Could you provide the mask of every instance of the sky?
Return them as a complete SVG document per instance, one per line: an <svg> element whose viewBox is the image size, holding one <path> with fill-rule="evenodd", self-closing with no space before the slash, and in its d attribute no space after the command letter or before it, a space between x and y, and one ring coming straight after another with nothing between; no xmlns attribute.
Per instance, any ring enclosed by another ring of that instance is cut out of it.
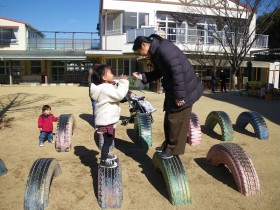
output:
<svg viewBox="0 0 280 210"><path fill-rule="evenodd" d="M40 31L54 31L77 32L97 32L96 27L98 20L99 4L99 0L44 0L0 0L0 17L3 17L15 20L29 23L31 26Z"/></svg>

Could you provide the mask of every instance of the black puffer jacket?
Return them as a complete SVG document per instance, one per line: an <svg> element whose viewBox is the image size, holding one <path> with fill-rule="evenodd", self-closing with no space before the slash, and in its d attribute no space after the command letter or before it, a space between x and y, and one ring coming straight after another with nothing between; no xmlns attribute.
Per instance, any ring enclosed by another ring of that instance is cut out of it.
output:
<svg viewBox="0 0 280 210"><path fill-rule="evenodd" d="M147 82L153 81L158 79L162 77L162 84L165 91L164 111L170 112L174 112L179 111L192 106L200 97L203 91L203 86L199 79L196 75L194 69L188 60L185 54L174 44L167 40L159 40L154 38L150 45L149 52L151 56L151 60L154 65L154 71L150 72L145 72ZM183 107L178 107L175 102L175 100L181 100L184 99L185 103Z"/></svg>

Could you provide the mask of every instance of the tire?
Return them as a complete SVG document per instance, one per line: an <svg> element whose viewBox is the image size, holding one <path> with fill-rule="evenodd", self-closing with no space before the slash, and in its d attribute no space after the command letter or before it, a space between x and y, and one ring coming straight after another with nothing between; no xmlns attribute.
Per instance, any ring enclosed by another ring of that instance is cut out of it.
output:
<svg viewBox="0 0 280 210"><path fill-rule="evenodd" d="M24 210L44 210L44 208L48 206L48 199L51 182L53 177L55 177L61 174L61 170L57 160L53 158L42 158L35 161L30 171L27 182L24 195Z"/></svg>
<svg viewBox="0 0 280 210"><path fill-rule="evenodd" d="M252 162L246 153L243 148L236 144L232 143L220 143L222 144L217 144L211 147L207 155L206 160L208 164L215 166L222 164L226 165L229 169L233 176L235 182L237 186L239 192L246 196L260 194L260 186L258 177L254 166Z"/></svg>
<svg viewBox="0 0 280 210"><path fill-rule="evenodd" d="M99 149L100 150L101 150L104 143L104 138L103 133L96 131L94 133L94 138L95 142ZM113 148L114 150L115 141L114 143L114 139L113 142L109 149L111 151Z"/></svg>
<svg viewBox="0 0 280 210"><path fill-rule="evenodd" d="M189 124L189 130L188 134L187 143L188 143L193 146L198 145L201 143L201 127L199 122L198 117L195 113L191 113L191 116Z"/></svg>
<svg viewBox="0 0 280 210"><path fill-rule="evenodd" d="M269 135L268 130L266 123L264 119L258 112L252 111L244 111L246 112L242 112L238 117L236 121L236 126L241 129L245 130L245 127L249 124L251 124L254 130L255 134L259 139L264 140L268 139Z"/></svg>
<svg viewBox="0 0 280 210"><path fill-rule="evenodd" d="M149 114L145 113L137 113L134 120L134 130L137 134L139 138L138 141L141 147L146 148L148 148L152 146L152 130L151 117Z"/></svg>
<svg viewBox="0 0 280 210"><path fill-rule="evenodd" d="M119 159L115 160L118 164L118 166L114 168L112 168L98 167L98 201L99 205L102 209L113 208L121 208L122 203L123 199L122 182L122 174L121 167Z"/></svg>
<svg viewBox="0 0 280 210"><path fill-rule="evenodd" d="M229 117L226 112L220 111L213 111L209 113L206 119L205 125L207 129L214 131L213 130L216 124L219 124L221 128L222 134L222 140L228 142L232 142L233 140L233 130L232 123Z"/></svg>
<svg viewBox="0 0 280 210"><path fill-rule="evenodd" d="M1 176L7 173L8 171L3 161L0 159L0 176Z"/></svg>
<svg viewBox="0 0 280 210"><path fill-rule="evenodd" d="M177 156L172 157L174 158L167 159L165 160L161 158L160 153L156 152L153 156L153 160L152 160L154 168L162 172L167 189L170 203L171 203L176 206L181 205L186 205L191 204L191 199L189 185L187 176L182 163L179 157Z"/></svg>
<svg viewBox="0 0 280 210"><path fill-rule="evenodd" d="M55 148L57 152L68 152L71 150L72 144L72 138L73 130L75 126L75 119L73 115L71 114L63 114L59 116L59 119L57 125L57 132L56 137Z"/></svg>

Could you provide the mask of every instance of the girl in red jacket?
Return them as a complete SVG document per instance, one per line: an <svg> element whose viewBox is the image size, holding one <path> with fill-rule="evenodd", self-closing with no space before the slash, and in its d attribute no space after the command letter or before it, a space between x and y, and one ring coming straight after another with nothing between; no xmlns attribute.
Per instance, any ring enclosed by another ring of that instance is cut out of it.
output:
<svg viewBox="0 0 280 210"><path fill-rule="evenodd" d="M55 117L51 112L51 107L48 105L44 105L42 108L42 114L39 116L38 121L38 127L40 131L39 142L39 146L42 147L44 146L44 141L47 139L49 143L55 143L55 141L53 139L53 122L57 122L58 121L58 117Z"/></svg>

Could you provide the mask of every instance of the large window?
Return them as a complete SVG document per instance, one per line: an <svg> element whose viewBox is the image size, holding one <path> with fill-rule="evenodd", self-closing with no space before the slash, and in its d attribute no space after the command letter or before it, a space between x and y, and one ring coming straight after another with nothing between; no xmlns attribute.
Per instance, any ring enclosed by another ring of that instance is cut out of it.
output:
<svg viewBox="0 0 280 210"><path fill-rule="evenodd" d="M107 35L118 34L122 33L121 32L121 24L122 14L120 13L117 13L113 14L108 14L107 17Z"/></svg>
<svg viewBox="0 0 280 210"><path fill-rule="evenodd" d="M124 13L123 28L123 32L126 32L126 30L140 28L143 26L148 26L149 24L149 14L147 13L142 13L130 12L126 12Z"/></svg>
<svg viewBox="0 0 280 210"><path fill-rule="evenodd" d="M67 61L66 71L69 72L73 72L80 71L80 62L76 61Z"/></svg>
<svg viewBox="0 0 280 210"><path fill-rule="evenodd" d="M0 75L4 75L8 74L8 70L9 66L8 68L8 63L5 61L0 61Z"/></svg>
<svg viewBox="0 0 280 210"><path fill-rule="evenodd" d="M64 75L65 65L64 61L53 61L52 64L52 81L55 82L60 82L64 80Z"/></svg>
<svg viewBox="0 0 280 210"><path fill-rule="evenodd" d="M15 32L14 34L14 29L8 28L0 28L0 44L8 44L12 43L15 38L16 40Z"/></svg>
<svg viewBox="0 0 280 210"><path fill-rule="evenodd" d="M41 73L41 61L31 61L31 74L34 75L40 75Z"/></svg>

